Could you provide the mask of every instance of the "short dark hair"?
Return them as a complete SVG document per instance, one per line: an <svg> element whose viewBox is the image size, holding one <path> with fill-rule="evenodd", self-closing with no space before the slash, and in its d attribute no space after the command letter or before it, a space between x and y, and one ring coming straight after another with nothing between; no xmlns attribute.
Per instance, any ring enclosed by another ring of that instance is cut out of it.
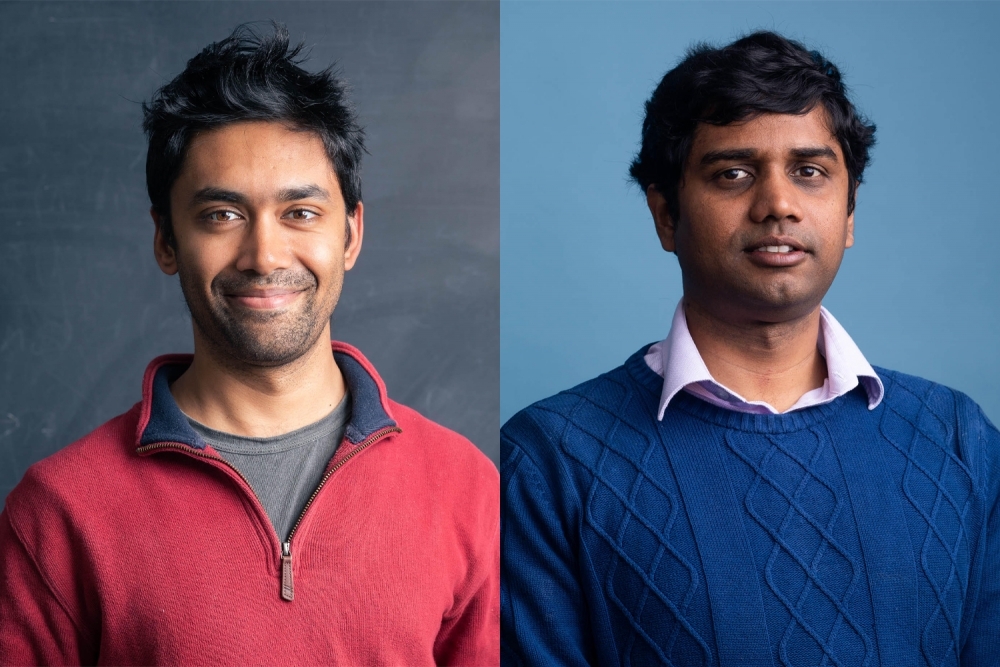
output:
<svg viewBox="0 0 1000 667"><path fill-rule="evenodd" d="M252 24L238 25L229 37L209 45L189 61L184 71L157 91L149 103L143 103L143 127L148 139L146 170L147 189L154 211L162 218L163 232L169 243L174 244L173 229L170 220L170 191L178 176L190 141L197 133L241 121L270 121L286 123L294 129L314 132L321 138L338 180L348 214L352 213L361 199L361 159L364 152L364 135L347 95L346 84L333 72L333 66L314 74L301 69L303 44L290 48L288 31L283 25L272 22L273 33L265 35L257 31Z"/></svg>
<svg viewBox="0 0 1000 667"><path fill-rule="evenodd" d="M724 125L749 119L765 113L804 114L821 103L828 114L832 133L837 139L843 152L849 177L848 212L854 211L856 185L862 181L863 171L870 162L870 150L875 142L875 126L862 116L849 99L838 68L816 51L809 51L801 44L770 31L758 31L720 48L701 43L690 48L682 61L665 75L645 105L641 147L630 166L630 175L645 192L651 184L665 197L671 218L679 218L678 190L698 123Z"/></svg>

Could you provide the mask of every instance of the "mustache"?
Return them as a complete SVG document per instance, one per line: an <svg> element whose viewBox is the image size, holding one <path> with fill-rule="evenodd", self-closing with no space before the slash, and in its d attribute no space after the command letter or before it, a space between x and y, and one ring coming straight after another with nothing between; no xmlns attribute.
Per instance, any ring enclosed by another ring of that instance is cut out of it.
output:
<svg viewBox="0 0 1000 667"><path fill-rule="evenodd" d="M212 292L218 294L227 294L249 290L275 288L284 288L298 290L303 290L316 287L318 283L315 277L311 272L302 270L279 270L265 276L251 272L245 273L241 272L221 273L214 278L211 284Z"/></svg>
<svg viewBox="0 0 1000 667"><path fill-rule="evenodd" d="M748 232L742 236L739 241L742 247L747 248L758 245L761 239L775 237L787 238L794 241L797 246L804 249L811 249L815 247L815 241L813 235L807 232L805 233L798 229L791 229L791 233L781 226L769 229L759 229Z"/></svg>

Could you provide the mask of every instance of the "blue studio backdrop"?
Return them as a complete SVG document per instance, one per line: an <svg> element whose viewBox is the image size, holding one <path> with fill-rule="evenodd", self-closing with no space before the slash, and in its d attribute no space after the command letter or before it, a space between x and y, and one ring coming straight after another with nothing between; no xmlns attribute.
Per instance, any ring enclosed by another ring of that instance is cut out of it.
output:
<svg viewBox="0 0 1000 667"><path fill-rule="evenodd" d="M997 208L1000 144L1000 80L995 71L1000 58L1000 3L945 2L941 3L503 2L501 6L501 422L528 404L616 366L642 345L665 337L682 290L676 258L661 250L642 193L626 179L629 163L638 146L644 103L663 74L698 40L721 45L756 29L776 30L822 52L841 68L856 104L878 127L874 158L858 196L855 246L849 250L825 303L854 338L871 363L925 377L969 393L995 422L1000 422L1000 218Z"/></svg>

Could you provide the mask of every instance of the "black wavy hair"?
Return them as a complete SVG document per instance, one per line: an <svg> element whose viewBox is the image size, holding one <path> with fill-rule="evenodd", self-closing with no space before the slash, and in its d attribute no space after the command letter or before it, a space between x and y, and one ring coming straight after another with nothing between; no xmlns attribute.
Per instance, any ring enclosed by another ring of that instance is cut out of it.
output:
<svg viewBox="0 0 1000 667"><path fill-rule="evenodd" d="M353 212L361 198L361 158L365 151L364 135L347 95L346 84L334 73L333 66L314 74L301 69L303 44L290 48L288 30L282 25L272 21L272 34L262 34L251 23L237 26L229 37L209 45L188 61L186 69L156 92L149 103L143 103L143 127L148 139L146 170L147 189L153 209L162 219L162 230L169 243L175 244L170 215L170 191L180 172L189 142L197 133L241 121L270 121L286 123L294 129L314 132L321 138L337 177L348 213Z"/></svg>
<svg viewBox="0 0 1000 667"><path fill-rule="evenodd" d="M651 184L665 197L670 215L676 221L679 216L678 190L698 123L722 125L751 119L765 113L804 114L821 103L829 115L830 129L842 148L851 185L848 189L848 212L854 211L856 189L870 160L870 151L875 142L875 126L860 114L849 99L838 68L816 51L809 51L801 44L770 31L758 31L720 48L701 43L689 49L684 59L664 76L645 106L641 146L630 167L630 176L645 192Z"/></svg>

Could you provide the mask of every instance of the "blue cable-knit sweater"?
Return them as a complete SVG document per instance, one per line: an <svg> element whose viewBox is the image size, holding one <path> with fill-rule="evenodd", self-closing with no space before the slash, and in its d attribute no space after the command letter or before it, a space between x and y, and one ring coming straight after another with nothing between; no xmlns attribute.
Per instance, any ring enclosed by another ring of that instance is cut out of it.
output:
<svg viewBox="0 0 1000 667"><path fill-rule="evenodd" d="M643 361L644 348L615 370L522 410L502 428L502 599L502 661L504 665L654 665L748 667L777 665L884 666L1000 666L1000 434L968 396L919 378L877 368L887 391L881 404L870 412L861 387L830 403L780 415L754 415L724 410L681 391L671 402L662 423L655 420L662 381Z"/></svg>

